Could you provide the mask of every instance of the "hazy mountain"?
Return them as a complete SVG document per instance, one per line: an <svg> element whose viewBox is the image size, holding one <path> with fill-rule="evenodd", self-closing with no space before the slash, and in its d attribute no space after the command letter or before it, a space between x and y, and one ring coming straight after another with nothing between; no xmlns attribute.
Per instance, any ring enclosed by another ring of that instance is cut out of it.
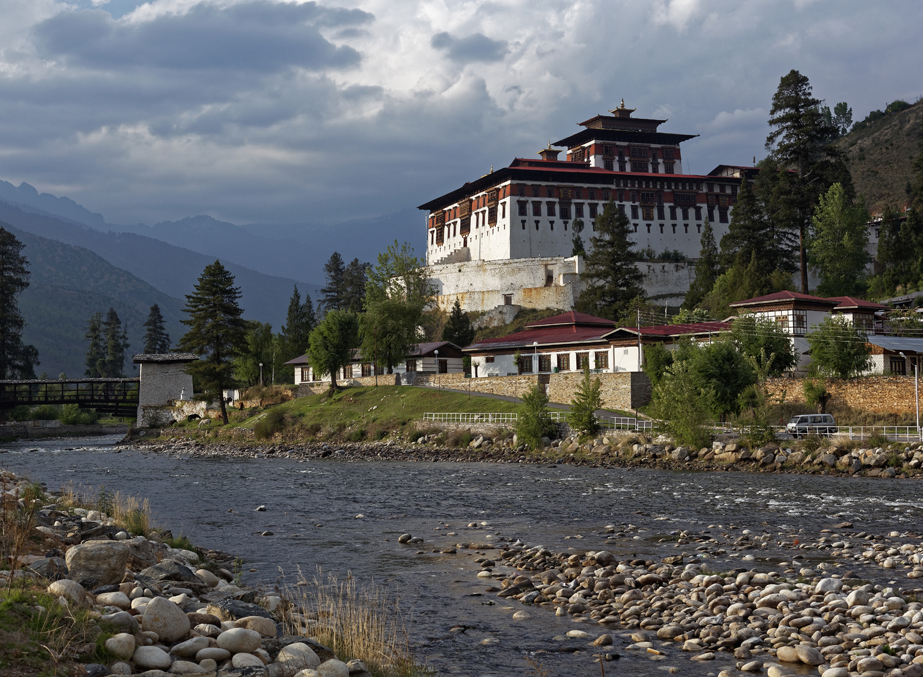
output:
<svg viewBox="0 0 923 677"><path fill-rule="evenodd" d="M159 304L171 340L175 341L184 332L180 321L183 302L165 294L128 272L112 266L98 255L85 248L69 245L23 231L8 224L3 225L25 245L23 252L29 263L30 287L20 296L19 304L25 320L24 340L38 348L41 363L36 371L54 377L63 372L73 377L83 376L86 347L84 336L88 319L95 312L106 313L110 307L114 308L128 331L131 346L130 353L140 352L144 331L143 324L152 305ZM134 368L126 364L126 375Z"/></svg>
<svg viewBox="0 0 923 677"><path fill-rule="evenodd" d="M106 224L102 215L88 210L67 197L57 197L47 193L39 193L33 186L24 182L17 187L7 181L0 181L0 201L9 203L26 211L40 213L51 216L55 216L75 221L97 228L105 228Z"/></svg>
<svg viewBox="0 0 923 677"><path fill-rule="evenodd" d="M29 213L0 201L0 219L21 230L64 243L85 248L97 254L111 265L129 272L169 296L179 299L192 292L202 270L216 258L171 245L155 239L131 233L103 232L44 215ZM276 331L284 322L289 299L296 284L302 293L306 292L316 299L319 291L316 286L293 279L266 275L227 261L222 261L233 275L242 292L241 305L247 318L271 323ZM84 274L94 275L93 269L87 269Z"/></svg>
<svg viewBox="0 0 923 677"><path fill-rule="evenodd" d="M151 226L145 224L119 225L107 223L102 215L90 211L68 198L41 193L26 182L18 187L0 180L0 200L27 212L85 225L100 232L130 233L151 238L188 250L272 276L286 277L320 287L324 282L323 266L335 250L348 262L355 258L374 263L379 253L395 240L411 242L421 257L425 254L425 221L422 213L411 207L394 214L333 224L248 224L241 226L202 215L175 221L164 221Z"/></svg>

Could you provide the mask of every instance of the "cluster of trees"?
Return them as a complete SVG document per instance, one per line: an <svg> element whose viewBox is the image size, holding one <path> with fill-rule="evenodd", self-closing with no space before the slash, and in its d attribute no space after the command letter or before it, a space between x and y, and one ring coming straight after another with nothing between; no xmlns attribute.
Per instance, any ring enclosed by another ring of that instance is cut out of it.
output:
<svg viewBox="0 0 923 677"><path fill-rule="evenodd" d="M281 363L305 353L316 374L328 374L335 389L337 372L351 361L357 349L365 360L390 371L407 357L413 345L422 339L421 330L428 307L435 298L435 289L428 279L424 262L416 257L408 244L399 245L396 241L380 254L374 266L355 260L346 267L338 252L333 255L325 266L326 280L319 312L315 311L310 295L301 296L296 286L290 301L286 321L279 334L273 334L271 325L243 319L239 303L240 291L234 284L234 278L218 261L206 267L196 284L194 293L186 296L184 324L189 328L178 343L179 349L194 353L201 358L188 367L203 398L221 401L222 418L227 422L223 391L244 384L254 384L262 377L275 381L278 375L291 382L291 372L283 374ZM470 320L457 303L444 326L443 338L466 346L474 336Z"/></svg>

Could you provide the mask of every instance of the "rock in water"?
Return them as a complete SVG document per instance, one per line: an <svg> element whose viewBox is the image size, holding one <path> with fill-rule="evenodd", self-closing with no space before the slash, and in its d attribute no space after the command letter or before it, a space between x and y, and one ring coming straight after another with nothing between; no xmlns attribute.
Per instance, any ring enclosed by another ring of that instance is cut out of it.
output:
<svg viewBox="0 0 923 677"><path fill-rule="evenodd" d="M91 541L68 548L65 558L70 578L87 588L94 588L100 586L120 583L124 576L128 561L129 549L125 543L114 541Z"/></svg>
<svg viewBox="0 0 923 677"><path fill-rule="evenodd" d="M173 642L184 639L188 635L190 628L190 620L178 605L165 598L156 597L146 606L143 616L143 630L156 632L160 640L164 642Z"/></svg>

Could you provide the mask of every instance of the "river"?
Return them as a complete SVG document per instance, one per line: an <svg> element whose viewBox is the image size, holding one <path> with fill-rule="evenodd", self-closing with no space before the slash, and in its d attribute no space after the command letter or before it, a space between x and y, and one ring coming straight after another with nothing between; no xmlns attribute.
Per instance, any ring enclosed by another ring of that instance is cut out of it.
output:
<svg viewBox="0 0 923 677"><path fill-rule="evenodd" d="M0 466L57 488L68 484L120 491L150 499L156 523L199 544L241 556L247 583L268 586L295 581L299 569L312 578L317 568L342 577L349 572L361 582L374 581L399 599L415 654L440 674L485 677L540 674L527 660L536 661L549 675L594 676L601 672L585 642L564 641L559 637L572 628L602 634L602 627L562 618L536 607L527 621L512 621L512 613L525 607L483 592L490 580L476 578L475 550L459 550L456 555L431 552L458 543L484 543L518 539L559 551L609 550L618 555L656 559L677 553L669 534L684 529L708 535L735 528L776 535L816 534L840 521L853 522L856 531L912 530L921 522L920 484L914 481L737 472L701 473L515 464L312 461L277 459L203 459L117 448L117 437L4 444L0 449ZM729 654L709 665L694 664L678 652L656 661L629 652L605 666L607 674L662 675L669 667L684 675L713 675L736 663ZM685 549L718 571L742 565L731 553L697 553L693 543ZM791 551L769 548L745 564L766 570L792 557ZM405 531L426 539L422 545L398 545L397 537ZM614 539L604 532L609 524L626 535ZM629 643L628 637L616 636L616 647ZM867 571L862 576L882 578L882 572ZM499 640L488 647L480 644L487 637ZM583 646L575 653L564 649Z"/></svg>

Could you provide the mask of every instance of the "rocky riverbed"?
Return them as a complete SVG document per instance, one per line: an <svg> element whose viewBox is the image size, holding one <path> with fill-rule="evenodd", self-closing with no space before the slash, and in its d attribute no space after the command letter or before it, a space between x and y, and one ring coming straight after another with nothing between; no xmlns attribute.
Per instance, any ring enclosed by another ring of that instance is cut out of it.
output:
<svg viewBox="0 0 923 677"><path fill-rule="evenodd" d="M309 630L319 620L285 604L279 595L267 595L236 583L234 574L220 564L230 558L219 551L206 551L208 569L201 565L197 552L173 548L156 539L129 535L104 513L51 503L35 511L35 531L45 555L19 555L20 569L0 572L0 582L28 582L44 585L60 606L90 610L91 637L109 632L103 646L116 659L106 665L93 663L80 666L87 677L140 674L150 677L168 677L172 675L209 675L221 677L372 677L360 661L341 662L332 650L309 637L286 633L292 626ZM33 482L0 470L3 503L16 502L25 510L24 498Z"/></svg>
<svg viewBox="0 0 923 677"><path fill-rule="evenodd" d="M915 482L882 482L879 478L798 473L684 472L632 467L581 467L550 463L518 463L514 448L504 463L434 463L434 447L422 443L409 448L421 462L378 462L371 445L308 450L277 444L243 450L187 441L184 445L119 446L66 450L16 448L0 460L55 481L106 482L107 487L150 495L156 511L175 526L190 512L196 516L186 523L196 541L215 543L246 558L245 574L272 586L275 568L307 564L382 582L412 610L407 629L417 655L440 673L482 677L511 674L600 675L599 655L606 674L743 675L745 666L755 674L820 674L834 668L858 676L861 658L876 658L883 674L914 670L919 633L920 523L923 517ZM791 661L783 646L815 648L825 660L820 666ZM816 592L825 578L840 582L838 591ZM864 605L848 598L856 589L869 595ZM890 626L901 615L910 620L906 627Z"/></svg>
<svg viewBox="0 0 923 677"><path fill-rule="evenodd" d="M197 432L187 435L170 432L168 441L146 441L143 435L132 442L154 452L208 457L316 459L332 457L347 460L377 460L471 462L535 462L600 467L642 467L683 470L715 470L853 475L886 478L923 478L923 442L893 443L886 446L864 446L859 442L831 439L816 440L816 448L808 449L788 439L752 449L732 440L716 440L711 447L696 450L674 444L663 436L650 441L646 437L629 433L610 433L582 441L573 436L548 442L545 448L533 451L518 443L514 435L474 434L472 440L464 447L443 446L445 435L441 432L422 434L410 443L392 440L378 442L262 443L244 440L224 441L219 437L200 437Z"/></svg>

